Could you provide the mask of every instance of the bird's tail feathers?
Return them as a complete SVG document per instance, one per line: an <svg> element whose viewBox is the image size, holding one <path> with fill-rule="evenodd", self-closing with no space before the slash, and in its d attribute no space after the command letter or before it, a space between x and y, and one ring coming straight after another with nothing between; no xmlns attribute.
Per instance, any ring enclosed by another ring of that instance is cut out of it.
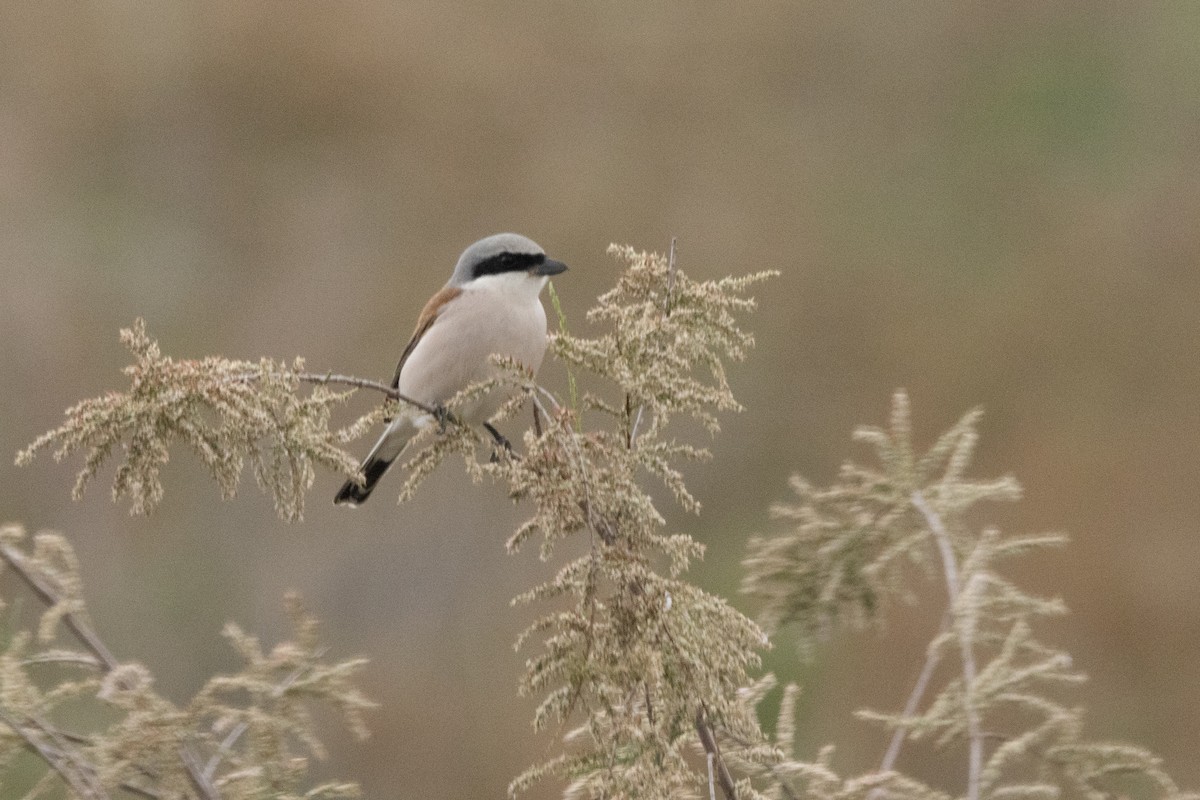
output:
<svg viewBox="0 0 1200 800"><path fill-rule="evenodd" d="M364 478L363 483L359 484L352 480L347 480L334 498L334 504L355 507L366 501L379 481L402 452L414 432L410 425L398 420L393 423L376 444L360 466L360 470Z"/></svg>
<svg viewBox="0 0 1200 800"><path fill-rule="evenodd" d="M334 504L341 505L358 506L370 496L376 485L392 464L394 459L387 459L371 456L363 464L360 469L364 476L364 480L361 485L349 479L345 482L335 497Z"/></svg>

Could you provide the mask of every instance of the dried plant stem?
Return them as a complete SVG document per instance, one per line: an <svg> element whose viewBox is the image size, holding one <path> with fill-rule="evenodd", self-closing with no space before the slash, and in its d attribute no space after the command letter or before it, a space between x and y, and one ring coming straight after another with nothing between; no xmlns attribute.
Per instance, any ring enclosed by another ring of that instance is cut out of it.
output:
<svg viewBox="0 0 1200 800"><path fill-rule="evenodd" d="M222 759L233 747L241 737L249 728L249 723L243 719L227 735L205 766L201 774L204 781L210 784ZM294 671L272 689L271 696L275 698L282 697L287 690L309 670L307 666ZM325 650L321 650L319 655L323 654Z"/></svg>
<svg viewBox="0 0 1200 800"><path fill-rule="evenodd" d="M817 488L798 476L792 480L799 503L777 506L775 515L795 524L787 535L753 540L747 560L746 593L768 601L762 617L772 632L791 622L802 626L803 644L811 644L843 614L856 620L874 615L892 592L907 596L910 563L931 566L944 585L937 622L902 711L862 709L857 718L886 726L886 751L868 774L845 778L833 771L833 745L823 747L814 761L796 759L796 686L789 685L779 706L774 736L765 737L777 750L751 754L762 797L784 797L789 782L818 800L859 797L865 800L962 800L1084 797L1105 798L1131 792L1162 800L1200 800L1200 793L1180 791L1154 754L1135 745L1084 739L1082 709L1059 701L1057 692L1086 680L1066 652L1036 639L1034 622L1066 613L1061 599L1028 594L995 566L1006 559L1063 543L1064 537L1052 533L1004 537L996 527L975 528L969 513L980 501L1013 501L1021 492L1013 478L970 479L966 477L977 440L978 411L968 412L923 454L912 445L913 426L907 394L895 393L888 427L860 427L854 437L873 446L879 465L844 464L834 485ZM897 767L901 750L920 741L942 751L940 760L960 775L958 787L933 786ZM760 708L778 682L770 675L746 688L747 709ZM759 745L754 736L743 735L746 751Z"/></svg>
<svg viewBox="0 0 1200 800"><path fill-rule="evenodd" d="M702 746L707 754L710 773L710 786L714 763L716 768L716 777L726 800L737 800L737 794L733 779L723 758L711 724L708 718L707 709L702 702L698 707L695 722L695 726Z"/></svg>
<svg viewBox="0 0 1200 800"><path fill-rule="evenodd" d="M916 712L941 658L941 650L931 647L927 652L925 663L911 691L901 715L902 719L911 718ZM909 729L907 725L901 724L895 729L888 747L878 769L880 773L891 771L894 767ZM949 628L951 614L947 613L943 618L939 631L939 635ZM876 789L871 796L873 800L882 790Z"/></svg>
<svg viewBox="0 0 1200 800"><path fill-rule="evenodd" d="M974 705L973 693L977 670L970 629L959 624L957 633L962 656L963 692L969 747L969 760L967 800L979 800L981 784L984 739L978 713ZM911 494L912 505L921 513L933 534L941 556L951 610L957 606L961 593L960 576L951 540L940 517L927 502L922 493L918 490Z"/></svg>
<svg viewBox="0 0 1200 800"><path fill-rule="evenodd" d="M553 281L549 281L547 285L547 291L558 320L559 332L562 336L568 335L567 320L559 297L555 289ZM568 392L570 407L574 412L580 409L577 381L574 369L569 364L567 368Z"/></svg>
<svg viewBox="0 0 1200 800"><path fill-rule="evenodd" d="M25 742L26 746L38 753L51 769L58 773L78 796L87 800L102 800L109 797L106 791L95 782L94 769L76 757L71 757L67 751L43 742L25 726L0 709L0 721L6 724Z"/></svg>
<svg viewBox="0 0 1200 800"><path fill-rule="evenodd" d="M431 414L438 415L442 413L437 407L412 398L400 392L396 388L381 382L344 375L327 373L312 373L304 372L296 374L296 378L303 382L318 385L338 385L364 389L368 389L381 392L391 398L413 406Z"/></svg>
<svg viewBox="0 0 1200 800"><path fill-rule="evenodd" d="M31 724L55 741L58 746L42 745L24 728L18 728L17 723L0 707L0 721L10 726L28 746L38 752L48 764L70 784L75 786L51 759L63 758L71 761L87 775L94 774L94 768L72 753L62 742L88 745L93 743L90 738L57 727L40 718L30 720ZM161 795L150 789L122 781L120 789L130 794L157 800ZM85 662L78 662L93 667L99 666L94 659L90 659ZM154 778L149 771L139 767L141 771L149 777Z"/></svg>
<svg viewBox="0 0 1200 800"><path fill-rule="evenodd" d="M205 774L197 756L185 745L179 748L179 755L187 770L189 781L200 796L208 800L220 800L221 796L219 791Z"/></svg>
<svg viewBox="0 0 1200 800"><path fill-rule="evenodd" d="M11 545L0 544L0 556L48 607L57 604L60 600L58 591L45 577L30 569L25 556ZM106 673L119 667L119 662L88 624L75 613L68 613L63 616L63 622L97 660Z"/></svg>
<svg viewBox="0 0 1200 800"><path fill-rule="evenodd" d="M39 572L30 568L26 557L11 545L0 543L0 556L47 606L53 606L62 601L57 588ZM103 798L108 796L100 786L85 786L86 791L78 788L76 780L64 771L63 760L55 753L60 753L71 761L66 749L48 749L40 744L21 726L0 711L0 720L6 723L54 769L67 780L68 784L86 798ZM86 621L76 613L63 614L63 623L95 658L103 672L111 672L119 667L117 659ZM220 800L220 794L205 777L193 753L185 746L180 749L181 758L187 770L189 779L201 796L207 800ZM87 774L83 764L78 764L82 773Z"/></svg>

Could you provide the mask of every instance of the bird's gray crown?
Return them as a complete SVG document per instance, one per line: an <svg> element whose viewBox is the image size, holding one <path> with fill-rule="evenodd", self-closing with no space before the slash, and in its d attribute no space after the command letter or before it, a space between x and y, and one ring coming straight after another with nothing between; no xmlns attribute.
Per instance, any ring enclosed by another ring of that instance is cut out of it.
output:
<svg viewBox="0 0 1200 800"><path fill-rule="evenodd" d="M545 260L545 254L542 248L529 238L515 233L499 233L482 239L469 246L460 257L447 286L461 286L480 276L513 271L526 271L532 266Z"/></svg>

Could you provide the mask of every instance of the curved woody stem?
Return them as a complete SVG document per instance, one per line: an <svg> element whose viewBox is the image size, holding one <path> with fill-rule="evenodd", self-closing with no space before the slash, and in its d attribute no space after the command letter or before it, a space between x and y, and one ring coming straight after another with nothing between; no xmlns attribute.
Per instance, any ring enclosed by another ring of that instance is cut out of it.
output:
<svg viewBox="0 0 1200 800"><path fill-rule="evenodd" d="M984 738L978 711L975 707L973 694L977 673L977 667L972 643L974 622L973 616L958 624L953 620L962 592L973 588L973 578L969 578L967 587L961 587L961 577L950 537L939 515L928 503L922 493L918 490L912 493L911 500L914 507L923 516L933 535L940 553L949 597L951 620L957 631L962 660L964 706L967 718L967 731L969 746L969 759L967 800L978 800L980 796Z"/></svg>

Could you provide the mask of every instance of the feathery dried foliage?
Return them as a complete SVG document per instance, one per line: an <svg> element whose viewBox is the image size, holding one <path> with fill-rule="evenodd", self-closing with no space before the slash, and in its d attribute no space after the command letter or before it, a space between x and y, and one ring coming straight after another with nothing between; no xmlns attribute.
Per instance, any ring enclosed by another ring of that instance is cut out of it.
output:
<svg viewBox="0 0 1200 800"><path fill-rule="evenodd" d="M836 619L847 617L859 622L872 618L889 595L906 596L906 566L916 565L927 572L938 564L933 535L911 505L912 492L921 490L935 498L960 558L974 540L962 518L971 505L986 500L1017 500L1021 488L1010 477L986 482L963 479L977 440L974 427L981 413L975 409L939 438L929 452L918 458L911 448L907 400L902 393L896 397L890 432L875 428L859 428L853 438L875 445L882 468L868 469L849 462L842 467L838 483L828 488L815 488L797 475L790 481L798 499L794 504L777 504L772 510L775 517L796 523L789 535L751 539L743 591L764 603L758 619L769 632L791 623L801 631L801 644L806 647Z"/></svg>
<svg viewBox="0 0 1200 800"><path fill-rule="evenodd" d="M67 410L65 423L39 437L17 456L17 465L27 464L39 450L53 448L56 461L80 450L86 451L84 467L78 474L73 494L77 500L104 463L119 446L125 458L117 469L112 486L114 500L128 497L132 514L150 514L163 497L160 473L168 461L171 444L182 442L200 457L227 499L235 496L244 466L249 461L258 484L272 495L279 515L291 521L302 517L305 491L312 486L318 464L350 477L357 473L357 460L335 444L366 428L386 411L376 412L339 436L328 428L332 407L344 401L352 392L336 392L318 384L305 396L297 394L301 381L320 382L305 372L303 360L297 358L292 365L265 359L255 362L209 357L199 360L176 360L162 354L157 343L147 335L144 320L138 319L131 328L120 331L121 340L135 359L124 371L131 379L131 389L85 400Z"/></svg>
<svg viewBox="0 0 1200 800"><path fill-rule="evenodd" d="M555 577L516 599L523 603L553 601L558 610L543 615L517 642L542 636L545 650L530 660L520 690L540 697L534 727L578 725L561 756L527 771L510 788L514 794L547 774L566 779L571 797L686 797L704 785L686 756L696 742L717 756L713 731L738 711L737 692L767 641L759 628L723 601L680 578L703 548L686 535L669 533L644 484L647 477L661 481L686 511L700 510L681 477L680 462L708 458L706 450L668 435L668 424L677 416L690 417L715 434L719 412L739 409L725 378L725 362L743 358L754 339L737 326L736 315L754 308L745 290L772 273L694 282L667 257L615 246L609 251L627 265L615 288L601 297L588 318L605 329L594 339L568 334L563 316L552 346L572 374L571 405L564 407L516 365L499 360L498 377L465 390L447 404L447 412L485 392L520 387L496 417L512 416L529 398L539 410L538 430L525 433L522 457L497 454L485 464L477 460L479 434L464 425L429 426L410 446L403 500L449 455L460 454L472 478L505 480L514 499L532 504L534 514L508 541L514 553L531 537L540 537L543 560L567 537L587 537L588 554L562 566ZM56 457L86 450L77 495L119 444L125 456L114 481L114 496L131 498L134 513L150 511L163 495L159 474L171 444L181 441L199 454L227 496L233 495L246 460L285 518L299 518L316 463L353 476L356 463L334 443L360 434L397 408L393 402L335 434L328 428L331 407L349 394L328 391L323 384L377 389L403 402L389 387L358 379L303 373L303 365L209 359L178 362L163 356L140 322L121 336L135 356L130 391L82 402L68 411L65 424L39 438L17 458L24 464L39 450L54 447ZM607 384L578 396L574 377L586 372ZM245 638L231 631L235 643L257 664ZM306 398L296 396L301 383L319 384ZM227 684L216 682L203 699Z"/></svg>
<svg viewBox="0 0 1200 800"><path fill-rule="evenodd" d="M408 495L434 462L453 452L466 453L471 473L505 481L514 499L532 504L533 516L508 539L510 552L539 537L542 560L551 559L556 545L569 537L586 537L588 553L561 566L555 577L514 599L517 604L553 602L556 610L544 614L518 639L518 648L539 637L544 650L529 660L519 691L541 698L533 719L536 730L570 726L563 753L526 771L509 786L513 796L550 775L568 781L567 798L655 798L693 797L704 785L689 751L737 709L737 693L767 642L759 628L725 602L680 578L691 560L702 555L702 547L686 535L665 533L665 522L643 483L648 476L662 481L685 510L697 512L700 504L687 490L678 464L708 457L708 451L668 436L668 422L682 414L717 432L716 412L739 408L724 377L725 360L742 358L754 340L737 326L735 314L754 308L744 290L770 273L712 281L693 281L666 257L614 246L609 251L627 265L615 288L602 296L588 318L603 328L595 339L571 335L562 323L551 347L585 386L587 372L604 384L582 394L581 407L564 406L509 364L506 376L525 390L500 415L515 413L523 397L531 397L541 418L539 430L525 433L522 456L476 463L472 437L461 430L440 436L410 459ZM602 390L621 398L615 403L600 398Z"/></svg>
<svg viewBox="0 0 1200 800"><path fill-rule="evenodd" d="M847 465L828 489L794 478L795 502L774 509L789 530L751 540L743 589L763 606L759 625L681 577L703 548L685 534L670 534L644 483L659 480L687 512L700 511L680 472L682 462L710 457L707 450L676 438L669 424L682 415L717 433L719 413L739 409L725 377L725 363L743 358L754 339L738 327L737 315L755 307L745 291L772 273L694 282L668 257L612 246L627 269L587 317L603 331L591 338L571 334L552 291L560 325L551 346L570 371L569 404L562 404L518 365L498 358L496 378L468 388L447 404L449 424L426 428L412 443L400 499L409 498L448 455L461 455L471 478L504 481L514 500L532 505L532 515L507 541L511 553L536 538L544 561L569 537L587 543L586 552L513 602L552 606L518 638L517 647L542 640L518 686L522 694L539 697L533 727L564 732L562 752L522 773L508 788L514 796L549 776L565 781L567 798L752 798L836 800L1067 800L1103 800L1117 793L1157 800L1190 800L1143 748L1085 740L1081 712L1058 699L1062 689L1084 680L1066 653L1034 637L1040 618L1066 613L1061 600L1031 595L1002 574L1004 560L1065 543L1060 535L1007 537L968 518L982 500L1018 500L1021 490L1013 479L968 480L979 411L969 413L921 455L913 450L907 397L896 394L889 428L863 428L854 437L875 447L878 466ZM79 797L105 797L116 788L141 796L297 797L306 753L322 752L300 700L312 697L339 705L358 733L365 701L347 682L360 661L322 667L307 617L298 616L298 641L264 654L256 641L231 626L225 633L248 663L237 676L214 679L182 710L157 697L144 667L116 663L87 625L72 552L61 538L39 534L31 556L19 551L20 530L8 527L0 538L0 552L47 604L37 635L16 634L0 662L0 761L26 749L50 767L35 794L54 784ZM178 440L199 454L228 498L248 460L284 518L299 518L317 464L356 476L355 461L338 446L398 411L391 401L336 433L328 427L332 407L348 396L324 387L369 388L414 405L386 385L355 378L305 373L302 362L178 361L163 357L140 321L121 336L134 355L131 391L85 401L18 456L18 464L53 446L56 458L85 449L76 497L119 444L125 454L112 488L137 513L150 511L163 495L158 473ZM761 729L756 706L775 685L772 676L750 681L769 633L794 625L805 649L843 620L861 623L878 617L894 597L914 601L917 576L938 577L949 599L908 702L900 712L859 711L859 717L891 728L891 741L878 770L852 779L836 774L831 745L807 762L793 754L796 687L786 686L773 738ZM480 462L478 431L452 421L457 405L497 390L513 393L494 419L510 417L531 401L536 429L524 432L521 456L502 451ZM961 791L934 788L894 770L901 748L909 740L967 744L967 782ZM70 731L55 716L80 701L102 704L115 719L99 732ZM82 652L49 647L65 626L84 646ZM351 786L316 786L307 796L349 793ZM67 677L55 683L39 674L49 665ZM302 382L317 387L299 397Z"/></svg>
<svg viewBox="0 0 1200 800"><path fill-rule="evenodd" d="M1004 537L993 528L976 529L967 515L980 500L1016 500L1021 490L1012 478L978 482L965 477L977 439L978 410L968 414L923 454L914 453L907 396L896 394L889 429L861 428L854 437L873 446L880 465L870 468L847 463L836 485L821 490L795 478L796 503L776 508L776 514L794 525L779 535L751 540L743 591L762 602L761 624L772 633L784 624L796 625L806 643L844 617L858 622L876 613L890 595L907 596L905 564L916 564L941 577L948 599L942 626L928 646L927 660L904 709L896 714L862 710L858 716L891 727L892 741L878 771L853 779L840 779L831 766L832 749L825 749L813 763L794 760L791 737L795 687L787 689L772 753L759 747L731 754L763 788L746 796L936 800L947 795L893 771L904 740L927 740L937 747L965 741L968 757L966 790L952 795L973 800L1053 800L1078 797L1099 800L1119 794L1167 800L1195 800L1199 795L1182 793L1153 755L1138 747L1088 741L1083 734L1082 711L1059 700L1061 689L1084 681L1066 652L1035 639L1034 627L1039 618L1067 613L1060 599L1035 597L1018 587L999 570L1006 559L1065 544L1062 535ZM744 725L754 729L752 707L773 684L767 681L747 692Z"/></svg>
<svg viewBox="0 0 1200 800"><path fill-rule="evenodd" d="M361 713L373 705L352 684L365 660L325 664L312 619L293 596L287 600L296 636L265 653L258 641L231 623L223 633L246 663L237 674L212 678L186 706L178 707L155 692L152 673L142 664L117 661L96 634L87 616L74 552L63 536L39 532L28 547L24 530L15 524L0 527L0 559L46 607L33 633L22 629L15 605L6 602L13 631L0 653L0 766L8 766L20 752L32 753L46 765L43 773L25 797L69 797L87 800L131 796L147 798L339 798L359 796L356 785L348 783L307 784L308 760L324 754L308 709L311 703L329 704L341 711L350 729L361 738L367 736ZM20 790L9 770L0 773L0 793L8 797Z"/></svg>

